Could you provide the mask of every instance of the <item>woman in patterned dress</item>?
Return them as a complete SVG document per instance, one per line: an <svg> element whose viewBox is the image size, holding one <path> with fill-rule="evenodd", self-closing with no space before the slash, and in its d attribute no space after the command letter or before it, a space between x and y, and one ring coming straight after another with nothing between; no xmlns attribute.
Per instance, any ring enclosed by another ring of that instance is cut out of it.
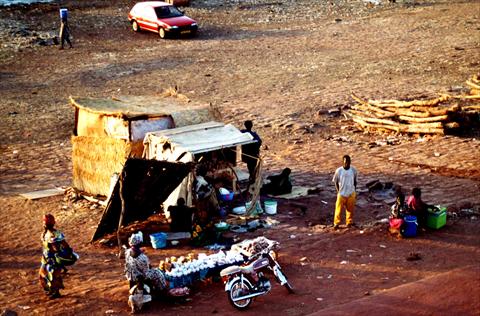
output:
<svg viewBox="0 0 480 316"><path fill-rule="evenodd" d="M145 253L139 248L143 241L143 234L140 232L136 234L132 234L129 240L129 244L130 248L125 251L125 275L130 284L130 289L139 282L144 282L151 286L156 291L160 291L166 288L166 281L163 272L157 268L151 268L149 260Z"/></svg>
<svg viewBox="0 0 480 316"><path fill-rule="evenodd" d="M44 227L44 231L41 236L43 248L43 254L41 260L41 266L39 270L39 281L45 292L52 299L60 297L60 289L64 288L62 276L62 269L64 269L64 265L56 258L56 254L60 253L64 249L70 249L65 240L64 234L60 231L54 228L55 222L53 215L48 214L43 217Z"/></svg>

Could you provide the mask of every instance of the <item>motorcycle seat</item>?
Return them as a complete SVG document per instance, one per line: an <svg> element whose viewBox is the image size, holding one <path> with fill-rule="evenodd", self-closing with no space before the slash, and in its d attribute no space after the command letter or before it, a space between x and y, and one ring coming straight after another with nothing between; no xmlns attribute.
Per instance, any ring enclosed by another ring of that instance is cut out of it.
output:
<svg viewBox="0 0 480 316"><path fill-rule="evenodd" d="M240 272L240 267L236 265L225 268L226 269L221 270L220 275L221 276L223 277L224 276Z"/></svg>
<svg viewBox="0 0 480 316"><path fill-rule="evenodd" d="M245 266L238 266L236 265L228 267L224 269L220 272L220 276L224 276L241 272L249 274L254 272L253 265L253 263L251 263Z"/></svg>
<svg viewBox="0 0 480 316"><path fill-rule="evenodd" d="M254 273L254 263L256 262L253 262L245 266L240 266L239 268L243 273L250 274Z"/></svg>

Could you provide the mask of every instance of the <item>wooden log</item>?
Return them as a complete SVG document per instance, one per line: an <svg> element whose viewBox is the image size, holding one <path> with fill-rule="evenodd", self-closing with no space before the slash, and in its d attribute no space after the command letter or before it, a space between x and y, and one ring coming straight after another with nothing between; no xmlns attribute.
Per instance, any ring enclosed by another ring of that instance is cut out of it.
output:
<svg viewBox="0 0 480 316"><path fill-rule="evenodd" d="M349 115L354 119L358 119L364 121L362 122L394 126L411 125L420 125L426 128L442 128L442 122L449 118L447 115L439 117L427 118L421 118L403 117L402 121L403 120L409 122L406 124L393 120L381 119L367 116L363 115L365 113L359 112L353 113L349 111ZM402 116L398 117L402 119Z"/></svg>
<svg viewBox="0 0 480 316"><path fill-rule="evenodd" d="M441 122L422 122L424 123L420 123L402 124L398 125L403 128L408 127L415 127L427 129L438 128L443 128L443 123Z"/></svg>
<svg viewBox="0 0 480 316"><path fill-rule="evenodd" d="M470 106L464 106L463 105L462 110L470 111L471 110L480 110L480 105L474 105Z"/></svg>
<svg viewBox="0 0 480 316"><path fill-rule="evenodd" d="M353 121L360 125L363 128L388 130L397 132L406 133L436 134L443 135L445 134L443 126L440 122L436 123L430 123L408 124L401 124L397 123L397 125L379 124L378 122L377 124L367 121L363 118L353 117Z"/></svg>
<svg viewBox="0 0 480 316"><path fill-rule="evenodd" d="M351 116L357 116L372 117L370 118L375 117L373 113L365 111L363 111L355 110L355 106L354 109L348 110L346 113Z"/></svg>
<svg viewBox="0 0 480 316"><path fill-rule="evenodd" d="M468 86L474 89L480 90L480 84L473 82L473 80L467 80L466 83Z"/></svg>
<svg viewBox="0 0 480 316"><path fill-rule="evenodd" d="M376 124L368 123L363 120L359 118L352 118L354 122L355 122L361 126L361 127L366 128L380 129L394 131L398 132L399 130L398 126L386 125Z"/></svg>
<svg viewBox="0 0 480 316"><path fill-rule="evenodd" d="M352 115L352 118L360 119L361 120L368 123L377 123L386 125L390 125L394 126L399 125L399 123L395 121L384 119L375 118L362 116L354 115Z"/></svg>
<svg viewBox="0 0 480 316"><path fill-rule="evenodd" d="M435 99L429 100L416 100L410 101L388 100L383 100L379 101L375 100L369 100L368 103L370 105L382 108L393 107L400 107L423 106L435 106L442 102L446 101L452 97L446 94L442 94L441 96Z"/></svg>
<svg viewBox="0 0 480 316"><path fill-rule="evenodd" d="M453 98L460 99L480 99L480 94L475 94L473 95L457 96L453 96Z"/></svg>
<svg viewBox="0 0 480 316"><path fill-rule="evenodd" d="M351 95L353 99L359 103L360 104L359 107L362 106L361 109L364 110L368 110L374 112L379 113L381 117L388 117L395 116L395 114L389 111L385 110L372 106L352 93Z"/></svg>
<svg viewBox="0 0 480 316"><path fill-rule="evenodd" d="M400 132L407 133L429 134L433 134L444 135L445 133L444 129L443 127L439 128L428 127L424 126L420 126L419 124L415 125L411 124L413 125L408 125L400 128Z"/></svg>
<svg viewBox="0 0 480 316"><path fill-rule="evenodd" d="M444 121L448 119L448 115L444 115L428 117L415 117L405 116L401 115L400 117L399 115L399 119L404 121L416 123L424 123L435 122Z"/></svg>
<svg viewBox="0 0 480 316"><path fill-rule="evenodd" d="M399 131L397 130L385 128L381 125L375 125L373 124L363 128L366 130L370 132L384 132L393 133L391 132L399 133Z"/></svg>
<svg viewBox="0 0 480 316"><path fill-rule="evenodd" d="M358 110L364 113L368 113L378 118L386 118L395 117L396 115L395 113L387 111L377 108L369 106L360 105L356 105L352 107L354 110Z"/></svg>
<svg viewBox="0 0 480 316"><path fill-rule="evenodd" d="M429 116L433 116L446 115L446 114L458 111L461 108L457 105L455 105L448 108L435 108L418 106L414 106L409 109L416 112L422 112L420 111L428 112ZM410 116L412 115L407 115Z"/></svg>
<svg viewBox="0 0 480 316"><path fill-rule="evenodd" d="M477 110L468 110L463 113L470 115L471 114L479 114L479 111Z"/></svg>
<svg viewBox="0 0 480 316"><path fill-rule="evenodd" d="M361 99L352 92L351 95L352 98L360 104L362 104L368 106L369 104L365 101Z"/></svg>
<svg viewBox="0 0 480 316"><path fill-rule="evenodd" d="M421 110L417 111L405 108L385 108L387 109L394 112L398 115L401 115L413 117L418 117L423 118L431 116L429 111L422 110L426 108L427 107L421 107Z"/></svg>

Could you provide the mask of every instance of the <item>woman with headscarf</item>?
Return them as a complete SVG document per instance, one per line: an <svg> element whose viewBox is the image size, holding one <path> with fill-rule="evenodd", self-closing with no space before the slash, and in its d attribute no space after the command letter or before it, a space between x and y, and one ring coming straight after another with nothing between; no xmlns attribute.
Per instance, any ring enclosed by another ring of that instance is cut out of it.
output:
<svg viewBox="0 0 480 316"><path fill-rule="evenodd" d="M77 257L76 255L65 240L64 234L60 231L54 228L55 222L54 216L50 214L46 214L43 219L44 225L44 231L41 236L43 251L39 273L39 277L40 283L48 296L53 299L60 297L60 289L64 288L62 276L62 269L65 269L65 260L71 260L72 263L76 261ZM70 259L64 259L68 257Z"/></svg>
<svg viewBox="0 0 480 316"><path fill-rule="evenodd" d="M149 260L145 253L139 248L143 241L143 234L140 232L132 234L128 241L130 248L125 251L125 275L130 284L130 289L139 282L144 282L153 287L154 290L159 291L166 288L166 281L163 272L157 268L151 268Z"/></svg>

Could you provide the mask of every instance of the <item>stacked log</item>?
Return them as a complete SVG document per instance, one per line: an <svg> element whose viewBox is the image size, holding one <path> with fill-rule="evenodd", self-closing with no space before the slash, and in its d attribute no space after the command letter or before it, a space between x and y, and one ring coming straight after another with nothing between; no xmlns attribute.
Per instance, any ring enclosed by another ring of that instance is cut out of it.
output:
<svg viewBox="0 0 480 316"><path fill-rule="evenodd" d="M352 93L352 97L357 103L351 109L347 111L347 115L362 129L367 130L393 131L399 133L432 134L444 135L450 130L462 128L470 128L464 124L472 121L461 119L467 115L473 114L476 115L480 114L480 81L478 76L474 76L465 82L470 89L470 95L462 95L454 96L446 94L442 94L438 97L433 99L423 100L402 101L398 100L363 100Z"/></svg>

